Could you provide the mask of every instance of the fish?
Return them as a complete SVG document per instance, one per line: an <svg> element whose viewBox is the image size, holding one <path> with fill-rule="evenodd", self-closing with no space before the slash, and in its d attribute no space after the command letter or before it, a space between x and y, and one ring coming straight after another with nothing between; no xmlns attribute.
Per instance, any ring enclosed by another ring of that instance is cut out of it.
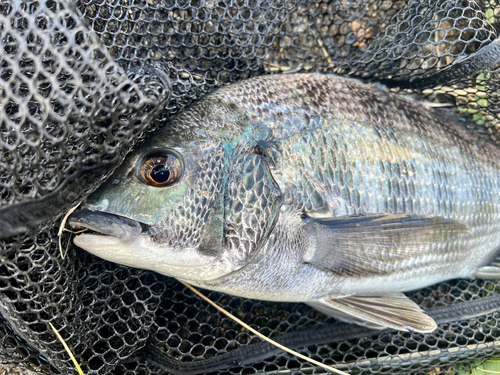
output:
<svg viewBox="0 0 500 375"><path fill-rule="evenodd" d="M437 323L403 293L455 278L500 278L500 262L496 259L500 249L500 151L498 146L476 131L464 119L395 93L382 86L327 74L293 74L257 77L221 87L177 115L130 154L107 181L87 199L86 203L69 217L69 226L87 231L74 237L75 245L106 260L167 275L199 287L253 299L307 304L337 319L373 328L432 332Z"/></svg>

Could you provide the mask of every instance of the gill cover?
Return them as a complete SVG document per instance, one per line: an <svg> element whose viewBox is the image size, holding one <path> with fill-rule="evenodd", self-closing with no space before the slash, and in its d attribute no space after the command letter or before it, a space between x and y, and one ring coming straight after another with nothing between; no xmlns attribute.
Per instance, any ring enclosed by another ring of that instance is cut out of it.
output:
<svg viewBox="0 0 500 375"><path fill-rule="evenodd" d="M260 146L252 147L245 147L240 144L234 148L228 167L228 177L224 207L225 235L225 244L233 258L233 263L237 269L248 263L249 259L253 257L264 244L268 238L278 219L283 199L281 191L271 173L268 162L269 158L264 149Z"/></svg>

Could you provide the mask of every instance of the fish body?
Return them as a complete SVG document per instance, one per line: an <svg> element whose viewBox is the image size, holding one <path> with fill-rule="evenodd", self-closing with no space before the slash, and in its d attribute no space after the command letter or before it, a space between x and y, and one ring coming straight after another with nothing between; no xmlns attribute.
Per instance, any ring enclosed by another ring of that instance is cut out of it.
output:
<svg viewBox="0 0 500 375"><path fill-rule="evenodd" d="M172 119L170 123L131 154L106 184L90 197L83 209L70 216L71 226L90 229L100 234L83 234L75 237L75 244L105 259L136 267L148 269L206 288L250 298L276 301L305 302L326 313L345 320L378 328L388 327L426 332L435 329L435 323L400 292L421 288L447 279L469 277L500 278L500 269L492 264L500 248L500 152L498 148L466 127L460 120L412 100L398 96L381 87L339 77L315 74L258 77L219 89Z"/></svg>

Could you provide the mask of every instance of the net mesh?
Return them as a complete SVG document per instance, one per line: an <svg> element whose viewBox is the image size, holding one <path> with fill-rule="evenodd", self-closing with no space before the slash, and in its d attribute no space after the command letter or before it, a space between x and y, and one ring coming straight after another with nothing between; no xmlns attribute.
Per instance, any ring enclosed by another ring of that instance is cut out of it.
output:
<svg viewBox="0 0 500 375"><path fill-rule="evenodd" d="M154 273L109 263L71 246L67 235L61 242L68 255L62 258L58 244L58 226L66 212L84 199L113 171L127 152L149 132L164 125L172 115L220 85L263 74L305 72L334 73L384 83L403 95L412 95L467 119L496 142L500 142L500 74L497 41L499 4L494 1L375 1L139 0L21 1L0 2L0 235L0 345L2 362L43 373L70 373L74 367L47 323L52 322L70 346L86 374L179 374L320 373L324 371L262 344L256 337L216 311L172 279ZM302 304L261 302L207 291L208 296L261 332L289 345L315 360L357 373L433 372L446 374L468 368L473 358L484 360L500 355L499 313L485 306L500 293L499 283L481 280L454 280L408 294L423 308L437 311L478 301L472 314L469 306L454 319L442 320L437 331L429 334L387 331L375 332L340 323Z"/></svg>

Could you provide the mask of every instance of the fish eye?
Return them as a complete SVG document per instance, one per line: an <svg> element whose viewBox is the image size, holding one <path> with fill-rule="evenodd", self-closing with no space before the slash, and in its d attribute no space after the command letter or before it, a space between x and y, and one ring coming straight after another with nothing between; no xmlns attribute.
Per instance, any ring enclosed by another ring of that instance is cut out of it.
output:
<svg viewBox="0 0 500 375"><path fill-rule="evenodd" d="M159 150L147 154L142 160L140 168L140 174L144 182L149 185L156 187L164 187L169 186L179 180L183 172L183 164L179 156L175 153L169 150Z"/></svg>

